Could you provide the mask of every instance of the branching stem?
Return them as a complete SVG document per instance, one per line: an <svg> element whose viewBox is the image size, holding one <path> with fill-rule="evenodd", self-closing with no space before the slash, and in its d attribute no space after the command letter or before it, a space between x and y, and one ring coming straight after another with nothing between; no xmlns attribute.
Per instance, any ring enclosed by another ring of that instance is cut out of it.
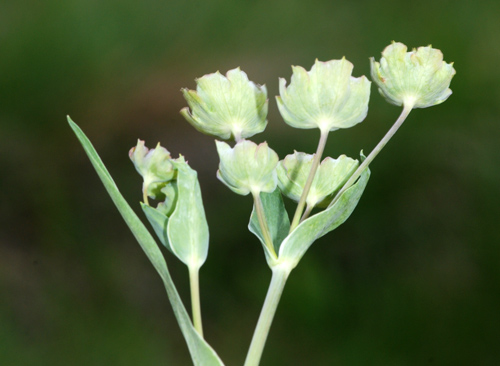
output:
<svg viewBox="0 0 500 366"><path fill-rule="evenodd" d="M300 221L302 222L303 221L309 216L311 212L314 207L314 205L307 204L306 207L306 208L302 216Z"/></svg>
<svg viewBox="0 0 500 366"><path fill-rule="evenodd" d="M414 105L405 105L400 115L396 121L390 129L366 158L349 179L339 191L329 205L328 208L334 205L344 192L354 183L373 160L397 131L403 123L411 111Z"/></svg>

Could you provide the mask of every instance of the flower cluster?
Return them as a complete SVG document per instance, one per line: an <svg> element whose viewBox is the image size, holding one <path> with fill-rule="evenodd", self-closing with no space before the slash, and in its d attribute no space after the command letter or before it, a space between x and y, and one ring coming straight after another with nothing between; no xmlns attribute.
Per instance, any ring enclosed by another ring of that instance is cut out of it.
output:
<svg viewBox="0 0 500 366"><path fill-rule="evenodd" d="M215 140L220 162L216 177L236 194L252 196L254 203L248 228L262 243L265 256L273 275L266 300L244 365L258 365L271 323L285 283L290 273L313 243L345 222L354 210L364 191L370 176L369 165L394 134L414 108L424 108L442 103L451 95L450 83L455 73L454 65L444 62L442 52L429 46L407 51L406 45L394 42L383 50L380 63L371 58L371 75L381 94L391 103L403 107L401 114L387 133L366 158L361 151L360 161L341 155L337 159L322 156L330 132L351 127L363 121L367 115L371 83L365 76L352 77L353 65L344 58L325 62L316 61L309 71L294 65L289 85L282 77L279 82L278 108L285 122L292 127L302 129L319 129L320 136L316 153L293 152L280 161L277 153L265 142L258 144L247 139L265 130L267 123L268 102L266 87L254 83L238 68L231 70L224 76L218 72L196 79L196 90L182 89L188 106L180 112L197 130L224 140L235 139L235 144ZM161 243L189 268L192 320L187 312L169 273L165 259L150 233L124 199L90 142L76 124L67 118L122 216L161 277L195 364L224 366L220 359L203 337L198 273L208 254L209 232L197 174L182 157L173 160L167 149L158 144L154 149L148 149L140 139L128 154L143 181L143 211ZM291 221L283 200L284 196L298 203ZM149 198L158 202L157 207L149 205Z"/></svg>

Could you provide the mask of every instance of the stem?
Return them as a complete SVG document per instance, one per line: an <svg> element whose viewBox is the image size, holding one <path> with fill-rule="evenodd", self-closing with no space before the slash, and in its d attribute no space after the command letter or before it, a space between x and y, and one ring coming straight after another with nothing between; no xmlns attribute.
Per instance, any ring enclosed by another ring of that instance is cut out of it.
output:
<svg viewBox="0 0 500 366"><path fill-rule="evenodd" d="M289 232L291 233L299 224L306 201L308 195L311 187L318 167L325 147L329 131L322 131L321 129L321 134L316 153L315 153L311 169L295 212Z"/></svg>
<svg viewBox="0 0 500 366"><path fill-rule="evenodd" d="M260 192L252 192L253 197L258 220L264 239L265 244L268 249L275 259L277 259L277 255L274 248L273 243L267 223L262 203L260 196Z"/></svg>
<svg viewBox="0 0 500 366"><path fill-rule="evenodd" d="M303 221L309 216L311 212L314 207L314 205L311 205L307 204L306 209L303 214L300 221L302 222Z"/></svg>
<svg viewBox="0 0 500 366"><path fill-rule="evenodd" d="M304 212L304 213L300 219L300 223L301 222L308 218L311 213L311 212L314 207L314 205L307 204L306 209Z"/></svg>
<svg viewBox="0 0 500 366"><path fill-rule="evenodd" d="M191 297L192 313L193 323L195 328L203 339L203 331L202 322L200 301L199 282L199 266L195 267L189 266L190 287Z"/></svg>
<svg viewBox="0 0 500 366"><path fill-rule="evenodd" d="M148 185L144 184L143 185L143 203L146 203L144 204L149 205L148 199L148 195L147 193L148 189Z"/></svg>
<svg viewBox="0 0 500 366"><path fill-rule="evenodd" d="M251 343L245 362L244 366L258 366L260 361L267 338L273 319L285 285L286 281L291 270L288 266L281 265L272 268L273 273L270 285L266 297Z"/></svg>
<svg viewBox="0 0 500 366"><path fill-rule="evenodd" d="M329 205L328 208L334 205L343 193L354 183L373 160L383 148L400 127L403 123L413 108L413 104L405 104L403 109L400 115L396 121L387 133L366 158L340 190Z"/></svg>

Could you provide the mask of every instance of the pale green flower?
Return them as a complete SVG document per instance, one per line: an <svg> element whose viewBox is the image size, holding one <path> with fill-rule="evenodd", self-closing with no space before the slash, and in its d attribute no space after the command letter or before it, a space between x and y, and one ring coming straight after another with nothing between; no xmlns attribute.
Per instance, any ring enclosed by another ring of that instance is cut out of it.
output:
<svg viewBox="0 0 500 366"><path fill-rule="evenodd" d="M344 128L348 128L364 120L367 114L370 91L370 81L364 76L357 78L351 77L353 65L344 58L340 60L333 60L326 62L321 62L317 60L309 72L299 66L292 67L293 73L290 84L287 88L285 79L280 78L280 96L276 97L280 112L285 122L293 127L304 129L319 128L324 132Z"/></svg>
<svg viewBox="0 0 500 366"><path fill-rule="evenodd" d="M185 89L181 90L191 110L187 106L181 110L181 114L199 131L210 135L218 136L223 139L228 139L232 137L237 141L250 137L263 131L268 123L266 119L268 110L267 90L265 86L259 86L248 80L246 73L237 68L227 72L225 77L218 72L206 75L196 80L197 86L196 91Z"/></svg>
<svg viewBox="0 0 500 366"><path fill-rule="evenodd" d="M306 201L308 207L316 207L314 206L326 207L337 192L344 184L357 168L359 164L357 160L342 155L335 159L329 157L325 158L320 164L316 173L308 195ZM278 177L278 184L283 194L293 200L298 202L301 196L309 174L313 161L314 155L294 151L294 154L287 155L278 165L277 171Z"/></svg>
<svg viewBox="0 0 500 366"><path fill-rule="evenodd" d="M241 140L232 149L226 142L216 141L217 149L220 159L219 169L216 176L227 186L237 194L246 195L249 193L256 194L263 192L269 193L274 191L277 185L276 167L279 160L278 156L265 142L258 145L251 141L247 140Z"/></svg>
<svg viewBox="0 0 500 366"><path fill-rule="evenodd" d="M175 178L175 169L171 162L171 157L169 151L158 144L156 148L152 149L148 149L145 145L144 141L138 140L137 146L130 149L129 156L136 169L143 178L143 191L146 198L146 195L156 199L163 196L161 190L165 185L168 182Z"/></svg>
<svg viewBox="0 0 500 366"><path fill-rule="evenodd" d="M449 87L452 78L456 72L452 63L448 64L443 61L443 55L441 51L430 46L423 47L407 52L407 46L401 43L394 42L383 50L380 63L371 58L371 72L372 78L379 88L380 93L392 104L400 106L405 105L412 108L424 108L442 103L453 93Z"/></svg>

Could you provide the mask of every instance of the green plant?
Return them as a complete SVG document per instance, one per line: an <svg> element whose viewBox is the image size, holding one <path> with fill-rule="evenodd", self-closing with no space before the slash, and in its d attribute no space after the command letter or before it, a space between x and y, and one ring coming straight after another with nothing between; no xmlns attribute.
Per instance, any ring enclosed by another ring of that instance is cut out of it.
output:
<svg viewBox="0 0 500 366"><path fill-rule="evenodd" d="M277 98L278 108L285 122L295 128L320 130L320 137L316 153L312 155L300 152L289 155L280 161L278 155L265 143L257 144L247 139L265 130L268 105L266 88L249 81L246 74L239 69L230 70L225 77L217 72L197 79L197 91L184 89L183 94L189 106L180 112L197 130L224 140L235 139L234 147L223 141L215 141L220 162L217 178L231 190L240 195L252 195L254 203L248 228L261 242L267 262L272 272L271 282L245 362L246 366L259 364L272 321L289 274L295 268L314 241L341 225L354 210L368 182L370 174L368 166L394 134L414 108L423 108L442 103L451 95L449 85L455 72L452 64L445 63L441 52L428 46L409 52L402 43L392 43L383 51L380 63L371 58L372 78L382 95L391 103L404 108L392 127L366 158L361 152L360 161L342 155L336 159L328 157L320 161L330 132L362 122L367 114L371 82L365 77L351 77L353 65L345 59L322 62L316 61L310 71L294 66L290 85L280 78L280 94ZM68 118L70 124L84 148L109 194L146 254L161 277L195 365L223 365L221 360L203 337L198 274L207 257L209 234L197 174L181 156L174 160L168 151L159 145L150 151L140 139L128 155L144 179L142 209L161 243L188 266L190 276L192 321L175 288L162 253L152 236L124 199L90 142L77 125ZM291 222L283 202L283 195L298 203ZM150 198L158 202L155 208L149 202Z"/></svg>

